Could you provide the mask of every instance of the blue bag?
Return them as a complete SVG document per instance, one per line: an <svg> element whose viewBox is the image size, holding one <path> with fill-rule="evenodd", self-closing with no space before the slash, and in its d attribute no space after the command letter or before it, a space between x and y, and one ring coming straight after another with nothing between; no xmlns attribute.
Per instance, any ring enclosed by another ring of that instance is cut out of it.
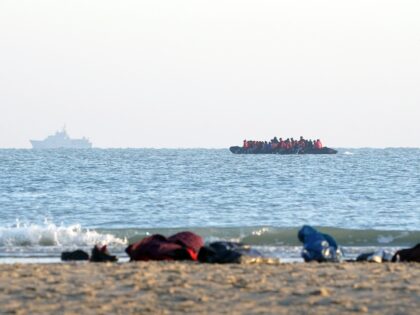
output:
<svg viewBox="0 0 420 315"><path fill-rule="evenodd" d="M298 232L298 238L303 244L302 256L305 262L315 261L320 262L336 262L341 261L342 253L338 246L336 242L330 235L321 233L314 228L305 224Z"/></svg>

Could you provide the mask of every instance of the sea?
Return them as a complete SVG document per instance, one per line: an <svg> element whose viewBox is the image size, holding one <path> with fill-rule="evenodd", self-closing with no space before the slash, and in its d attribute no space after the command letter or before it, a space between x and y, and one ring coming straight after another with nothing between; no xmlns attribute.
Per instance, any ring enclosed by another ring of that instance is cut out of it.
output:
<svg viewBox="0 0 420 315"><path fill-rule="evenodd" d="M201 235L207 242L226 240L247 243L267 256L279 258L284 261L301 261L302 246L297 237L298 230L304 225L310 225L334 237L343 250L345 258L352 259L361 253L383 249L392 252L400 248L410 247L420 242L420 149L414 148L361 149L339 148L337 155L234 155L227 149L73 149L38 150L28 149L0 149L0 263L44 263L60 262L60 252L78 249L89 251L96 244L107 244L110 252L117 255L124 263L128 258L124 251L127 245L155 233L170 235L180 231L189 230Z"/></svg>

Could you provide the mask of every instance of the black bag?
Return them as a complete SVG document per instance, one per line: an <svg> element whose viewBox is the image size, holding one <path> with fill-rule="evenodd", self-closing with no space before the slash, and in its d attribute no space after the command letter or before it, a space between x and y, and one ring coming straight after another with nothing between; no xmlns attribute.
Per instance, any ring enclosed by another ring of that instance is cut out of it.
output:
<svg viewBox="0 0 420 315"><path fill-rule="evenodd" d="M252 249L247 245L240 243L234 242L218 241L202 247L199 252L198 257L198 261L208 263L217 263L221 264L228 263L240 263L242 255L251 256L263 256L257 251Z"/></svg>
<svg viewBox="0 0 420 315"><path fill-rule="evenodd" d="M62 252L61 255L61 260L64 261L78 261L89 260L89 254L82 250L74 250L76 251L68 252Z"/></svg>

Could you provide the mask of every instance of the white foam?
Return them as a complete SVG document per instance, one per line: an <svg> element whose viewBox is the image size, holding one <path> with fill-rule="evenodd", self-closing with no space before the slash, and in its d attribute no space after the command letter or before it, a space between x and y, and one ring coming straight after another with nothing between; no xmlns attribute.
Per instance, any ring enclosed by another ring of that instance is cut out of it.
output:
<svg viewBox="0 0 420 315"><path fill-rule="evenodd" d="M347 151L343 152L344 155L354 155L354 153Z"/></svg>
<svg viewBox="0 0 420 315"><path fill-rule="evenodd" d="M54 246L71 247L78 246L83 247L88 246L92 246L96 244L110 245L114 245L114 246L127 244L127 240L118 238L111 234L101 234L93 230L83 229L80 224L65 226L62 225L58 226L52 223L46 222L42 225L32 224L21 224L17 222L16 226L10 227L0 227L0 246L5 247L21 247L44 246Z"/></svg>
<svg viewBox="0 0 420 315"><path fill-rule="evenodd" d="M393 240L394 242L394 237L390 236L387 236L379 235L377 239L378 241L378 243L383 244L387 244L392 242Z"/></svg>
<svg viewBox="0 0 420 315"><path fill-rule="evenodd" d="M269 228L265 227L262 228L257 230L252 231L252 235L259 236L266 234L269 230Z"/></svg>

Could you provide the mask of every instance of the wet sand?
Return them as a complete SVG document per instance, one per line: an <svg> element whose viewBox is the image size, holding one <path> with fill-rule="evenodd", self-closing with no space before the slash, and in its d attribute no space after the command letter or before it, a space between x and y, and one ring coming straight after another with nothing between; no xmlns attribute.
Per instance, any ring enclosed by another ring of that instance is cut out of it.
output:
<svg viewBox="0 0 420 315"><path fill-rule="evenodd" d="M420 307L420 264L413 263L405 264L343 263L339 264L295 263L271 265L267 264L216 265L175 262L142 262L138 263L108 264L96 263L28 264L0 265L0 314L186 314L343 314L358 313L381 314L418 314Z"/></svg>

